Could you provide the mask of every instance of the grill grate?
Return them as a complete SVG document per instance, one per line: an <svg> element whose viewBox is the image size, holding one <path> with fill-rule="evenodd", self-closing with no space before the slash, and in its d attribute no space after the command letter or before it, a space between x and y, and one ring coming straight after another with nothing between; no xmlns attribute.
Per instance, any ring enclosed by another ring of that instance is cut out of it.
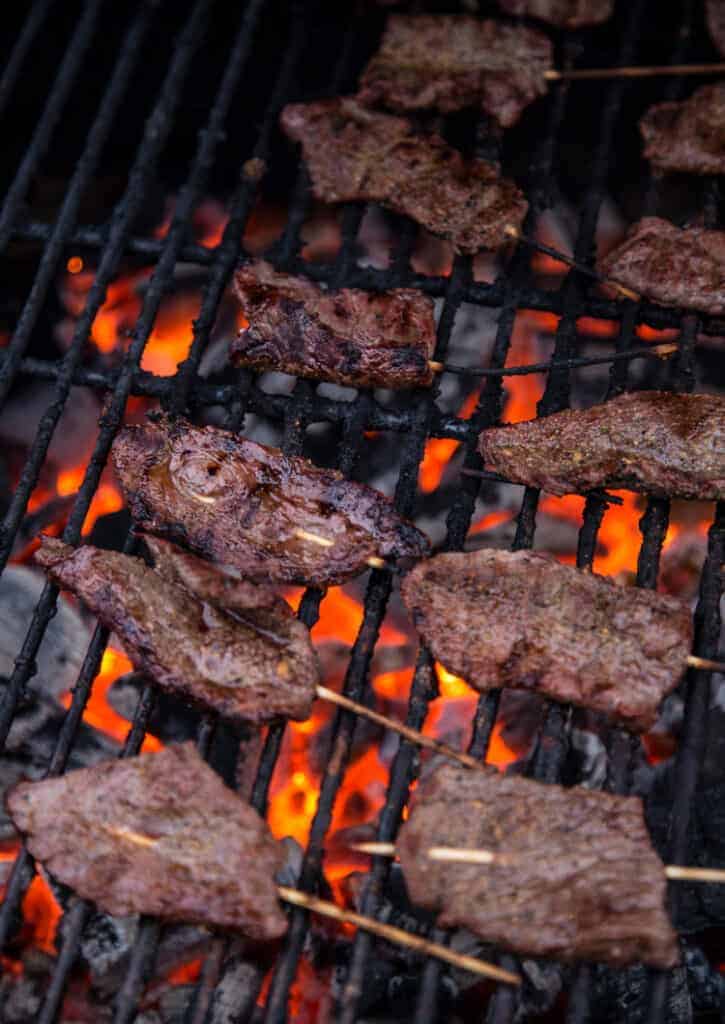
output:
<svg viewBox="0 0 725 1024"><path fill-rule="evenodd" d="M594 362L577 358L579 317L615 320L620 324L607 395L624 391L638 324L678 328L679 351L669 370L670 387L693 389L697 334L718 335L722 329L712 318L686 316L644 303L614 302L592 295L590 281L573 270L554 293L533 285L526 248L520 245L508 267L491 284L473 281L471 259L457 257L449 277L426 276L411 269L414 229L405 224L388 271L359 268L354 249L364 210L353 204L342 211L342 247L333 264L310 264L301 257L301 230L312 203L305 169L298 170L282 238L268 255L278 267L339 286L371 288L418 287L443 300L434 359L445 360L456 314L466 302L501 310L478 407L469 421L439 411L434 388L411 407L385 406L364 392L348 404L317 395L313 383L298 381L291 396L265 394L249 371L239 371L235 386L209 384L197 373L259 189L241 166L229 206L230 219L221 242L213 251L189 242L191 218L223 149L244 74L264 18L276 15L284 28L283 54L252 145L244 155L268 163L273 156L278 110L300 94L305 55L324 7L249 0L223 60L224 71L164 240L132 233L181 109L182 92L192 81L209 18L217 10L213 0L197 0L188 10L121 198L108 225L78 225L79 212L162 4L141 3L120 42L115 65L56 220L51 225L26 216L27 191L52 142L92 41L103 24L101 0L82 7L50 96L0 211L0 249L12 239L43 246L33 285L8 346L0 352L0 407L19 377L51 381L54 398L44 414L0 532L0 568L5 566L73 384L90 387L106 398L98 437L63 537L76 543L130 395L154 396L174 415L222 405L227 428L241 432L250 412L282 424L284 451L300 453L308 425L323 421L340 427L337 466L350 475L364 447L364 429L401 434L400 471L394 499L402 514L412 514L424 444L432 436L463 441L465 469L482 469L474 444L481 429L498 422L503 406L503 380L518 310L542 310L560 317L539 415L569 406L573 367ZM81 365L91 328L124 255L153 263L153 272L124 362L116 372L89 370ZM158 378L138 367L178 261L193 263L206 272L202 303L189 356L174 378ZM27 356L49 290L71 245L99 252L97 272L69 349L59 362ZM591 265L596 229L632 84L613 81L602 90L599 138L582 201L574 257ZM685 726L677 757L670 860L683 862L690 803L704 745L710 681L707 673L688 674ZM350 755L357 720L345 711L336 715L316 812L299 882L301 888L317 888L332 810ZM551 90L543 133L536 143L524 188L532 202L527 231L539 213L553 205L559 186L560 141L572 88L562 83ZM367 588L362 625L351 654L343 691L354 700L365 699L373 653L393 586L390 573L372 571ZM719 504L712 527L697 612L697 654L716 657L719 632L720 567L725 559L725 505ZM0 705L0 744L4 744L58 597L56 587L45 586ZM48 767L48 775L64 772L108 637L96 628ZM271 1024L286 1020L289 994L308 930L307 914L296 908L273 974L262 1019ZM86 903L72 899L64 916L63 944L38 1021L55 1020L90 912ZM158 922L145 920L115 1004L115 1022L132 1022L162 933ZM548 782L559 778L568 747L569 711L551 704L529 763L529 773ZM377 838L393 840L417 769L416 750L403 740L393 763ZM654 588L669 515L668 503L651 500L643 517L637 584ZM54 5L44 0L30 10L0 83L0 113ZM361 20L357 12L339 25L339 57L319 95L354 89ZM219 981L239 966L234 951L218 939L208 957L187 1019L203 1022ZM662 12L655 0L639 0L617 15L618 64L639 63L646 17ZM482 478L462 475L449 507L445 550L463 548ZM355 1021L375 939L358 932L341 998L340 1021ZM24 849L17 858L0 911L0 945L7 943L33 872L32 860ZM438 689L431 657L423 650L416 665L406 723L421 727ZM285 728L269 729L251 799L264 812ZM579 568L591 567L606 497L587 498L577 552ZM480 699L469 751L479 758L486 754L499 706L497 692ZM633 740L614 731L610 738L611 789L628 789ZM434 1022L441 966L432 960L424 965L415 1021ZM539 493L527 487L523 493L513 547L533 546ZM697 28L698 4L684 0L671 63L687 60ZM381 912L390 865L376 858L362 900L362 912L374 916ZM590 1019L591 970L578 970L566 1018L573 1023ZM153 709L154 689L145 687L122 755L138 752ZM498 1024L514 1020L515 994L501 988L490 1001L489 1021ZM663 1021L668 976L652 974L649 1022ZM719 222L719 182L708 180L702 198L706 224ZM585 33L571 34L560 46L563 64L580 63ZM310 627L317 619L322 594L308 590L299 613ZM216 723L209 715L201 721L197 745L208 754ZM263 976L252 972L242 1020L251 1014ZM651 181L643 206L648 213L659 208L658 182ZM476 126L471 126L470 147L492 144ZM673 78L665 88L674 97L681 84ZM532 364L519 372L542 372Z"/></svg>

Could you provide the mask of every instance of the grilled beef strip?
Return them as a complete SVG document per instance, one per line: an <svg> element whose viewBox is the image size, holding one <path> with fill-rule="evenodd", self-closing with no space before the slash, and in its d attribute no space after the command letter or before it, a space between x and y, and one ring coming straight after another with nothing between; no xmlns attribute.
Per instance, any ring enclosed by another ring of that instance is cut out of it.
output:
<svg viewBox="0 0 725 1024"><path fill-rule="evenodd" d="M699 228L680 228L662 218L646 217L632 225L624 239L599 262L598 269L602 276L627 286L659 304L716 315L725 314L725 232Z"/></svg>
<svg viewBox="0 0 725 1024"><path fill-rule="evenodd" d="M457 251L472 254L482 250L498 250L510 241L505 229L510 225L520 229L529 205L515 183L501 177L497 165L481 159L467 160L437 135L416 133L408 119L372 111L360 105L355 99L342 97L328 100L285 106L281 116L281 125L289 137L300 143L312 180L314 194L320 200L332 203L356 200L377 202L399 213L407 215L434 234L450 240Z"/></svg>
<svg viewBox="0 0 725 1024"><path fill-rule="evenodd" d="M517 16L526 15L562 28L573 29L601 24L610 18L614 9L614 0L498 0L499 7L508 14Z"/></svg>
<svg viewBox="0 0 725 1024"><path fill-rule="evenodd" d="M443 764L415 789L409 819L402 825L396 846L411 901L436 913L439 927L465 927L482 939L517 954L568 961L600 961L619 968L640 961L654 967L669 969L679 962L678 940L666 911L666 874L649 838L640 798L546 784L497 772L474 772ZM428 848L438 845L491 850L497 857L488 865L438 862L427 857Z"/></svg>
<svg viewBox="0 0 725 1024"><path fill-rule="evenodd" d="M650 108L639 122L645 144L644 155L659 170L703 174L721 174L725 172L725 83L720 82L699 88L687 101L661 103Z"/></svg>
<svg viewBox="0 0 725 1024"><path fill-rule="evenodd" d="M116 632L136 669L147 674L161 688L232 720L262 723L282 715L298 720L308 719L319 678L319 667L306 627L295 618L290 608L281 600L273 605L231 613L223 612L145 565L141 559L87 545L76 550L56 539L45 537L35 557L56 584L76 594L108 628Z"/></svg>
<svg viewBox="0 0 725 1024"><path fill-rule="evenodd" d="M369 557L395 558L424 556L429 550L429 540L412 524L398 515L389 499L368 486L346 480L339 472L317 468L304 458L292 456L213 427L196 427L182 420L164 420L123 429L112 447L114 465L134 520L146 531L179 542L204 558L233 567L252 582L292 582L322 586L341 582L365 570Z"/></svg>
<svg viewBox="0 0 725 1024"><path fill-rule="evenodd" d="M526 107L548 90L544 73L553 66L552 44L544 34L534 29L470 16L444 15L389 15L380 47L362 74L357 100L366 105L382 105L392 110L404 112L432 109L448 113L476 105L489 114L504 128L515 124Z"/></svg>
<svg viewBox="0 0 725 1024"><path fill-rule="evenodd" d="M236 930L255 940L273 940L286 932L286 918L278 903L273 875L283 867L282 851L257 812L228 789L190 743L166 746L161 752L105 762L58 777L17 784L6 797L8 811L18 830L26 836L29 851L55 878L111 915L149 914L169 920Z"/></svg>
<svg viewBox="0 0 725 1024"><path fill-rule="evenodd" d="M662 699L675 688L685 669L693 641L690 610L674 598L643 589L619 587L606 578L579 571L539 552L482 549L471 553L445 553L419 563L402 581L402 596L422 640L444 667L481 692L501 687L533 691L558 701L588 708L633 731L646 731L654 724Z"/></svg>
<svg viewBox="0 0 725 1024"><path fill-rule="evenodd" d="M719 500L725 497L725 397L706 394L676 394L665 392L632 392L582 411L566 410L543 418L486 430L479 437L479 449L486 465L511 480L559 495L603 487L631 489L660 497Z"/></svg>
<svg viewBox="0 0 725 1024"><path fill-rule="evenodd" d="M235 292L249 324L230 345L230 358L234 365L277 370L295 375L357 387L409 388L430 386L434 378L429 362L436 346L434 307L431 299L415 289L398 289L380 294L350 289L327 291L306 279L278 273L266 262L256 261L240 268L235 275Z"/></svg>
<svg viewBox="0 0 725 1024"><path fill-rule="evenodd" d="M721 55L725 56L725 0L705 0L705 11L707 27L713 43Z"/></svg>

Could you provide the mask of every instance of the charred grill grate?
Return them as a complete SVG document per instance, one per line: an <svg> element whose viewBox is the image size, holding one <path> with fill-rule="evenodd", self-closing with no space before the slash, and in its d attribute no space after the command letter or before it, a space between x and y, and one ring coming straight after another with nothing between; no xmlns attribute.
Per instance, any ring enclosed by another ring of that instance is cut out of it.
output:
<svg viewBox="0 0 725 1024"><path fill-rule="evenodd" d="M130 395L156 397L173 414L221 405L228 429L242 430L247 413L256 413L283 425L283 446L288 453L301 453L309 424L333 422L339 431L336 464L350 474L370 429L400 435L400 472L394 500L402 514L412 513L425 441L434 436L463 441L465 468L482 468L474 445L480 429L499 421L506 364L517 310L542 310L560 316L540 416L568 406L578 350L577 320L584 315L620 323L608 394L624 391L637 324L679 329L679 353L671 365L669 386L685 390L693 388L697 333L719 335L717 322L642 304L614 302L591 294L590 281L573 271L557 291L541 290L532 281L529 252L521 245L508 265L491 284L473 281L471 259L458 257L448 278L415 273L410 264L414 231L404 226L389 270L357 267L354 246L364 210L352 204L342 212L342 246L333 264L311 264L302 258L300 230L311 206L309 182L300 164L282 238L267 255L280 268L340 285L370 288L419 287L443 300L435 358L444 361L456 315L464 301L501 310L481 399L470 421L442 413L435 405L436 391L421 395L414 406L382 405L365 392L349 403L317 396L313 383L298 381L291 396L266 394L248 371L239 372L236 385L215 385L198 376L198 366L234 267L243 252L242 236L260 186L247 161L268 163L274 154L277 115L283 104L305 93L304 65L315 44L316 19L331 14L321 4L293 6L250 0L239 15L236 33L226 41L221 76L168 232L162 240L132 234L167 144L184 113L181 98L192 80L215 4L210 0L189 4L143 132L125 190L108 225L78 225L82 197L91 184L162 4L140 3L120 39L113 66L58 216L52 224L29 218L25 205L29 187L44 161L80 76L87 50L103 25L103 3L90 0L79 9L56 80L0 208L0 248L13 241L43 245L33 284L8 345L0 354L0 403L20 376L50 381L54 389L0 530L0 567L4 567L73 384L93 388L106 398L95 446L63 536L76 543ZM275 78L257 112L257 133L244 148L222 242L212 250L190 242L190 222L234 124L234 106L249 100L240 91L258 36L278 17ZM87 370L82 362L91 326L124 255L152 261L153 272L124 362L116 371ZM202 267L206 281L190 354L174 378L160 378L139 369L140 360L179 260ZM28 354L49 289L72 246L99 253L95 278L66 356L48 361ZM598 95L599 139L580 206L574 258L591 264L597 223L632 85L612 81ZM686 682L686 720L678 753L671 821L671 861L681 862L686 853L688 816L704 742L710 683L707 674L691 672ZM343 712L336 717L299 885L314 891L320 876L323 845L351 749L356 719ZM521 182L532 203L528 227L556 198L560 138L569 100L567 86L558 85L547 100L545 126L532 148L527 180ZM367 695L370 663L392 588L391 574L374 570L367 586L363 622L351 655L343 692L358 701ZM359 60L375 43L366 26L380 27L380 17L363 4L346 18L334 15L339 57L315 95L353 90ZM725 508L721 502L712 525L697 612L697 654L716 657L719 632L720 567L725 559ZM4 744L58 597L49 583L42 593L0 705L0 742ZM108 637L96 628L48 767L49 774L64 772ZM288 997L308 930L306 912L295 909L272 978L262 1019L272 1024L286 1019ZM161 937L158 922L146 920L115 1002L115 1021L132 1022ZM65 913L62 947L38 1021L54 1021L91 911L75 899ZM528 770L538 778L553 781L560 777L568 743L569 712L554 704L549 708ZM379 839L393 840L416 768L416 751L403 741L392 766L386 802L380 816ZM638 0L616 14L618 63L642 63L647 19L663 12L655 0ZM637 584L654 588L669 514L667 502L651 500L643 518ZM0 84L0 113L16 86L35 38L53 14L53 3L39 2L16 32L15 45ZM233 951L218 939L205 963L187 1020L203 1022L217 987L239 965ZM340 1002L339 1020L356 1020L374 939L358 932ZM462 548L472 517L481 478L461 476L448 513L445 549ZM0 911L0 942L8 942L34 868L26 851L19 854ZM420 728L437 688L431 657L422 651L415 672L406 722ZM686 0L671 9L680 20L674 51L658 60L680 63L693 55L700 5ZM579 567L591 567L606 498L588 497L576 555ZM284 728L269 729L253 793L254 805L264 811ZM480 699L470 751L483 758L497 717L498 693ZM632 740L614 732L609 741L611 788L627 791ZM435 1021L440 964L423 964L416 1021ZM585 966L576 973L566 1020L590 1019L593 975ZM533 546L539 492L524 490L513 546ZM390 866L377 860L361 903L364 914L380 914ZM123 754L138 752L154 706L153 688L144 689ZM514 1020L515 995L501 988L491 999L488 1019L496 1024ZM663 1020L668 977L651 975L649 1024ZM703 186L703 214L710 226L719 222L720 184L713 178ZM575 32L559 43L560 61L581 63L587 37ZM246 991L239 990L238 1020L251 1016L263 977L253 972ZM322 594L309 590L299 612L308 625L315 623ZM208 754L216 723L210 715L201 721L197 744ZM658 185L653 180L644 202L647 213L657 210ZM469 125L468 143L474 148L481 133ZM674 93L681 85L674 79L665 87Z"/></svg>

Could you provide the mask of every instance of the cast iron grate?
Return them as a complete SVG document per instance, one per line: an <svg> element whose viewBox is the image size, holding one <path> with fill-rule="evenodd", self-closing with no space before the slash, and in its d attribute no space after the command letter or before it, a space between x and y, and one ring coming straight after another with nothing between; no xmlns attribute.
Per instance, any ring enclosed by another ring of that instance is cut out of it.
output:
<svg viewBox="0 0 725 1024"><path fill-rule="evenodd" d="M481 469L474 442L481 429L498 421L503 405L503 379L517 310L546 311L560 317L540 416L568 406L578 350L578 319L585 316L618 321L620 325L607 396L624 391L637 324L678 328L679 353L670 365L668 387L693 388L697 335L720 333L717 322L645 304L615 302L594 294L589 279L573 271L556 291L543 290L533 281L529 252L521 246L491 284L473 280L471 259L458 257L448 277L419 274L410 267L414 232L406 225L388 270L358 267L355 245L364 210L353 203L342 211L342 246L333 263L312 264L302 258L300 230L311 205L309 182L301 165L292 189L284 234L267 255L279 268L340 285L368 288L419 287L442 300L435 359L445 360L455 316L464 302L500 309L496 336L477 409L468 421L440 412L435 391L420 395L412 406L383 404L364 392L348 403L317 395L312 383L299 380L291 395L269 395L243 370L233 385L212 385L198 374L199 363L235 264L243 254L242 236L260 186L247 161L268 162L277 154L279 109L307 92L305 69L322 19L334 26L337 59L313 94L353 91L359 62L373 49L382 18L363 2L341 15L319 3L299 5L250 0L239 13L236 34L229 37L218 83L166 236L161 240L133 232L168 141L183 115L182 94L194 79L210 18L218 12L213 0L184 5L177 37L147 119L123 193L108 224L78 224L82 196L89 189L163 3L132 4L100 104L85 133L82 151L53 224L29 216L26 197L78 85L88 49L104 25L102 0L80 4L55 81L0 208L0 249L20 241L42 247L32 287L0 359L0 404L5 402L16 380L29 377L51 382L54 389L0 530L0 568L4 568L72 385L93 388L106 399L96 443L63 536L68 543L80 543L81 528L130 396L156 397L171 414L197 414L206 407L223 406L227 428L242 431L249 412L282 424L284 450L302 452L307 428L317 422L334 423L340 435L335 458L344 473L352 473L368 430L392 431L400 438L400 471L394 499L402 514L413 513L419 467L427 439L443 436L463 442L465 468ZM256 112L257 132L244 149L222 242L212 250L191 242L190 222L234 124L235 104L250 102L239 87L255 57L256 40L276 16L275 77ZM88 370L82 363L93 322L123 257L133 254L154 265L124 362L114 371ZM155 377L138 367L178 261L197 264L206 275L189 357L173 378ZM27 355L52 283L71 247L98 252L95 279L66 355L56 361ZM633 85L614 80L594 93L600 135L579 201L575 259L592 264L597 223ZM617 5L609 64L652 61L645 34L648 15L671 18L673 49L656 60L675 63L700 56L701 13L695 0L664 6L650 0ZM678 753L672 815L670 860L682 862L705 728L710 682L704 673L691 673L686 682L686 721ZM531 200L528 228L557 198L562 173L560 139L569 109L570 88L560 84L551 90L521 183ZM356 719L343 712L334 719L328 759L298 885L311 891L318 887L325 839L352 745ZM368 581L363 622L350 658L343 691L356 700L366 699L371 659L392 589L391 574L373 570ZM697 613L697 654L716 657L719 632L720 567L725 559L725 507L720 503L712 526ZM4 744L57 600L56 588L45 586L0 704L0 743ZM108 637L97 627L87 653L48 768L49 775L64 771ZM308 928L307 914L293 909L288 934L277 960L262 1017L267 1022L282 1022ZM115 1003L115 1021L132 1022L159 943L160 925L146 920ZM65 914L62 949L38 1021L55 1020L90 911L82 901L72 900ZM568 747L569 711L551 705L528 769L538 778L554 781L560 774ZM0 85L0 113L5 109L54 6L46 0L35 4L20 27ZM416 750L403 742L393 763L378 838L393 839L417 768ZM637 584L654 587L668 519L667 502L650 501L643 519ZM202 1022L234 957L220 939L207 958L187 1019ZM444 549L461 549L482 483L474 476L461 476L450 505ZM355 1021L374 940L358 933L338 1009L340 1021ZM0 915L0 943L7 943L34 869L30 856L22 850L10 877ZM438 689L431 660L423 650L417 662L406 722L419 728ZM606 498L587 498L576 557L579 567L591 567ZM263 812L285 728L269 729L253 793L254 804ZM470 751L484 757L497 715L498 693L480 698ZM616 732L610 736L610 787L628 789L631 741ZM416 1021L435 1021L440 965L423 964ZM539 492L524 490L513 546L533 546ZM598 56L586 31L557 40L562 63L591 63ZM376 860L361 904L364 914L380 914L390 866ZM154 705L154 689L145 687L122 755L138 752ZM571 992L567 1021L590 1018L591 971L583 967ZM488 1020L502 1024L515 1018L515 996L502 988L490 1000ZM652 975L648 1021L662 1021L668 977ZM719 223L720 182L704 183L702 209L706 224ZM469 149L499 149L480 126L468 125L464 132ZM238 1020L251 1016L263 976L259 972L238 1006ZM322 594L309 590L299 611L307 625L315 623ZM208 754L216 726L212 715L201 722L197 744ZM652 182L641 208L648 213L658 209L658 183ZM683 83L671 79L661 90L675 96Z"/></svg>

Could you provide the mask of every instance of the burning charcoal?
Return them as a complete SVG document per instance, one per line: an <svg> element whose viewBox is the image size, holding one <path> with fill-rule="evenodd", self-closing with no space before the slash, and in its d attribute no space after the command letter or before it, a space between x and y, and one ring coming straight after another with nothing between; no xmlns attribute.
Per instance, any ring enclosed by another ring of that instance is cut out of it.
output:
<svg viewBox="0 0 725 1024"><path fill-rule="evenodd" d="M435 346L435 324L432 299L413 289L396 289L382 294L350 289L326 291L306 279L277 273L270 264L258 261L241 267L235 275L235 290L248 324L230 346L231 361L234 365L281 370L289 374L358 387L406 388L431 386L434 374L429 365Z"/></svg>
<svg viewBox="0 0 725 1024"><path fill-rule="evenodd" d="M684 229L658 217L645 217L631 226L623 241L600 261L598 269L602 276L626 286L654 301L664 305L716 315L725 314L725 295L723 267L725 263L725 232L696 227Z"/></svg>
<svg viewBox="0 0 725 1024"><path fill-rule="evenodd" d="M564 554L569 555L576 550L579 530L579 524L571 519L556 517L540 511L537 516L536 525L536 544L538 549L554 554ZM469 531L465 546L465 551L475 551L482 548L511 549L517 527L516 513L512 511L510 519L484 530Z"/></svg>
<svg viewBox="0 0 725 1024"><path fill-rule="evenodd" d="M705 7L707 27L714 45L721 54L725 57L725 4L724 0L705 0Z"/></svg>
<svg viewBox="0 0 725 1024"><path fill-rule="evenodd" d="M596 960L619 966L638 961L668 969L678 962L677 937L664 909L667 885L664 868L650 843L640 799L581 789L566 789L496 772L473 772L444 765L418 787L412 801L410 817L401 827L396 847L412 901L436 913L438 927L462 926L505 950L560 960ZM487 865L431 861L425 851L436 845L491 850L495 859Z"/></svg>
<svg viewBox="0 0 725 1024"><path fill-rule="evenodd" d="M147 531L177 540L206 558L234 568L254 582L292 582L325 585L340 582L366 569L369 557L416 557L428 552L428 538L396 513L390 500L368 486L348 481L337 471L319 469L303 458L285 456L279 451L212 427L197 428L186 422L165 419L139 427L127 427L117 436L113 452L116 469L135 520Z"/></svg>
<svg viewBox="0 0 725 1024"><path fill-rule="evenodd" d="M283 859L262 818L224 785L191 744L165 747L161 752L111 762L36 783L21 783L8 795L7 806L19 830L26 835L29 851L55 878L112 915L123 916L134 913L157 915L166 919L236 929L257 940L275 939L286 931L286 919L279 906L273 878Z"/></svg>
<svg viewBox="0 0 725 1024"><path fill-rule="evenodd" d="M546 92L547 85L544 74L553 64L552 42L542 33L531 28L465 16L427 15L390 15L380 47L363 72L357 99L365 105L381 105L402 112L432 109L447 113L477 105L505 128L515 124L527 106Z"/></svg>
<svg viewBox="0 0 725 1024"><path fill-rule="evenodd" d="M26 699L15 716L7 744L9 749L16 749L38 731L61 706L58 698L75 684L91 635L77 611L66 602L59 602L56 616L49 623L36 658L37 672L28 683ZM10 677L24 637L45 584L43 576L27 567L9 565L0 578L0 676Z"/></svg>
<svg viewBox="0 0 725 1024"><path fill-rule="evenodd" d="M507 226L521 226L529 205L514 183L500 176L498 166L481 159L466 160L438 136L417 134L407 119L368 110L349 97L311 103L287 105L282 112L281 123L288 136L301 143L317 199L334 203L355 200L377 202L411 218L436 235L449 239L458 252L474 254L482 249L496 251L508 243Z"/></svg>
<svg viewBox="0 0 725 1024"><path fill-rule="evenodd" d="M480 691L501 687L530 690L557 700L597 711L633 731L645 731L654 724L662 698L674 689L684 673L693 640L690 610L674 599L645 589L617 587L611 580L564 565L549 555L527 551L508 552L483 549L471 554L445 553L418 564L403 580L401 594L426 645L444 666Z"/></svg>
<svg viewBox="0 0 725 1024"><path fill-rule="evenodd" d="M91 985L98 992L111 995L123 979L138 932L138 916L117 917L101 912L92 915L83 932L80 947L81 956L89 968Z"/></svg>
<svg viewBox="0 0 725 1024"><path fill-rule="evenodd" d="M498 0L498 4L507 14L520 16L524 15L533 17L559 27L572 29L601 24L611 17L614 7L614 0Z"/></svg>
<svg viewBox="0 0 725 1024"><path fill-rule="evenodd" d="M176 697L160 692L156 696L154 708L148 724L148 732L157 737L165 744L193 739L198 731L198 714ZM113 682L106 695L106 699L113 710L129 722L133 721L141 695L147 683L145 678L141 673L131 672L121 676Z"/></svg>
<svg viewBox="0 0 725 1024"><path fill-rule="evenodd" d="M595 967L589 1004L591 1024L611 1024L616 1021L626 1024L648 1024L652 1018L649 1012L651 984L651 973L639 964L624 970L615 971L602 967ZM679 967L668 976L667 1001L660 1024L688 1024L693 1020L691 1000L688 992L686 971Z"/></svg>
<svg viewBox="0 0 725 1024"><path fill-rule="evenodd" d="M725 998L725 979L718 969L711 964L701 949L685 943L683 950L683 959L687 981L687 988L690 994L695 1011L703 1012L710 1011L719 1011Z"/></svg>
<svg viewBox="0 0 725 1024"><path fill-rule="evenodd" d="M716 83L699 88L687 101L661 103L651 107L640 121L640 128L645 144L644 155L659 170L701 174L722 174L725 170L725 83Z"/></svg>
<svg viewBox="0 0 725 1024"><path fill-rule="evenodd" d="M586 491L600 487L633 489L653 496L711 500L725 498L725 398L707 394L676 394L654 391L629 393L582 411L566 410L549 416L483 431L479 439L479 450L487 465L512 481L544 489L556 495Z"/></svg>
<svg viewBox="0 0 725 1024"><path fill-rule="evenodd" d="M138 671L145 672L162 688L233 720L263 722L282 714L301 720L308 718L318 679L318 665L306 628L280 598L274 608L226 614L194 598L190 592L169 582L137 558L88 546L76 549L45 536L36 557L58 584L75 592L121 640Z"/></svg>

